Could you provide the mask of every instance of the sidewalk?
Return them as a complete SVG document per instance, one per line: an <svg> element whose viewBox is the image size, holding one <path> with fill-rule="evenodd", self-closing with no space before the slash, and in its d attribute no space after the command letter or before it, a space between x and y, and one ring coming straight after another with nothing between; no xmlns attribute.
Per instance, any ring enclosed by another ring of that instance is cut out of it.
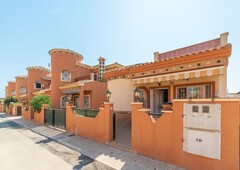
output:
<svg viewBox="0 0 240 170"><path fill-rule="evenodd" d="M51 139L59 143L69 147L91 158L107 165L115 169L132 170L138 169L139 170L143 170L147 169L152 170L170 170L181 169L181 168L159 161L153 159L138 155L132 152L125 151L100 143L80 137L73 135L71 135L65 132L55 129L49 127L43 126L38 125L31 121L27 121L18 116L19 117L8 117L13 121L21 125L26 129L28 129L43 136Z"/></svg>

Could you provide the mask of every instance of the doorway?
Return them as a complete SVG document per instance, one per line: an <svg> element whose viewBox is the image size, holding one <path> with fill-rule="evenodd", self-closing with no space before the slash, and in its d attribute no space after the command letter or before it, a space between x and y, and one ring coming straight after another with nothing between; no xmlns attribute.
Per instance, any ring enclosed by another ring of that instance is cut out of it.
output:
<svg viewBox="0 0 240 170"><path fill-rule="evenodd" d="M74 105L77 107L75 108L79 108L79 96L74 96Z"/></svg>
<svg viewBox="0 0 240 170"><path fill-rule="evenodd" d="M160 114L162 109L163 109L162 104L166 102L168 102L168 89L158 88L156 89L152 89L150 92L150 105L151 113L158 114Z"/></svg>

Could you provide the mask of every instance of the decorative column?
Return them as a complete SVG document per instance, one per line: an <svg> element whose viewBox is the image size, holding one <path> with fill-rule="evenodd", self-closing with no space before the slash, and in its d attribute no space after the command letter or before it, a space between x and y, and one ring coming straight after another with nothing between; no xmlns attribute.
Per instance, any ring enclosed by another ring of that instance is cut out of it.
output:
<svg viewBox="0 0 240 170"><path fill-rule="evenodd" d="M101 57L98 59L99 63L99 81L104 82L105 81L103 77L105 72L105 58Z"/></svg>

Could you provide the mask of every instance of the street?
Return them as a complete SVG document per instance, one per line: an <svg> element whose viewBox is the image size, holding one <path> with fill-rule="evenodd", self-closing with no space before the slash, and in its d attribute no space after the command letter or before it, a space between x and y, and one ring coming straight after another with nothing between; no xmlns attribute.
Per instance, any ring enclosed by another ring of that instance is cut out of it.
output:
<svg viewBox="0 0 240 170"><path fill-rule="evenodd" d="M40 135L35 133L12 121L13 117L7 116L6 114L0 113L0 161L1 159L0 169L5 170L13 170L17 169L22 170L34 170L38 169L40 170L45 169L49 170L54 169L62 170L79 169L88 169L92 170L99 169L106 169L108 170L113 169L88 157L80 153L58 143L52 140Z"/></svg>

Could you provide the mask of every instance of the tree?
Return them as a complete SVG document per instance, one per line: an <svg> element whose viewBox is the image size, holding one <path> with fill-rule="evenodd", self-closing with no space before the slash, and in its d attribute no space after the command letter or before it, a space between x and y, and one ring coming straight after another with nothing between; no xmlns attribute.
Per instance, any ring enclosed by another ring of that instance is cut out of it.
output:
<svg viewBox="0 0 240 170"><path fill-rule="evenodd" d="M30 102L30 104L33 108L33 111L35 112L37 112L35 111L40 112L43 104L48 104L49 108L50 107L52 102L51 103L51 99L48 95L40 94L42 95L38 95L33 98Z"/></svg>
<svg viewBox="0 0 240 170"><path fill-rule="evenodd" d="M5 104L8 108L11 104L18 102L19 101L15 98L11 96L7 97L5 97L4 100L4 106Z"/></svg>

